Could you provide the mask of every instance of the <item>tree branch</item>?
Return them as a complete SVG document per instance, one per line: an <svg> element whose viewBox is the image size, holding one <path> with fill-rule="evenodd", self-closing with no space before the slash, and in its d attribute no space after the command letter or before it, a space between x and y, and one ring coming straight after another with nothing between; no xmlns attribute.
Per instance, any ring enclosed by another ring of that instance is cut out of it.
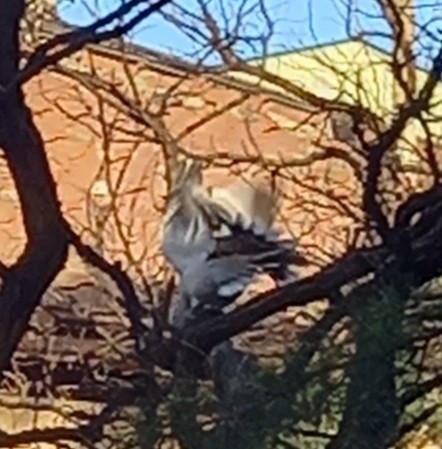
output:
<svg viewBox="0 0 442 449"><path fill-rule="evenodd" d="M375 275L398 261L395 256L391 254L387 246L383 245L371 249L351 251L318 273L272 292L259 295L251 301L222 317L209 320L194 327L187 332L186 339L193 345L203 351L208 351L219 343L246 330L255 323L290 306L299 306L307 304L312 301L328 297L330 292L338 290L343 285L354 282L370 273ZM434 204L428 205L428 213L414 225L405 230L411 246L411 257L410 261L413 271L415 284L420 285L442 273L442 221L440 211L442 204L438 203L439 208Z"/></svg>
<svg viewBox="0 0 442 449"><path fill-rule="evenodd" d="M45 153L42 139L32 119L31 113L25 104L20 87L16 87L0 93L0 145L3 150L18 193L27 240L26 248L16 263L5 272L3 287L0 296L0 343L0 379L14 352L43 293L62 267L67 256L67 240L63 229L58 199L54 182ZM3 3L0 18L0 28L2 32L2 44L0 48L0 86L7 86L17 77L19 58L19 22L24 10L24 0L8 0Z"/></svg>
<svg viewBox="0 0 442 449"><path fill-rule="evenodd" d="M171 0L159 0L147 6L145 0L132 0L121 3L121 6L106 16L100 19L88 26L78 28L70 32L59 35L40 45L29 58L26 64L18 76L11 81L6 89L10 89L17 84L22 84L28 81L33 77L39 74L42 70L75 53L89 44L96 44L120 37L127 33L149 16L158 11L164 6L171 2ZM125 24L117 25L111 30L99 31L116 21L122 20L132 12L138 6L144 7L141 12L137 13L133 18L128 20Z"/></svg>

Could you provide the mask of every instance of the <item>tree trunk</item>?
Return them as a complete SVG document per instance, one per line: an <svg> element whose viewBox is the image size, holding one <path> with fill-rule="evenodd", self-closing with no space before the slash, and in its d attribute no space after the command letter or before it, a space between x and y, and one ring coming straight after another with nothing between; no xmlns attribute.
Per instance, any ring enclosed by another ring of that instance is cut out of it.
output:
<svg viewBox="0 0 442 449"><path fill-rule="evenodd" d="M19 24L24 12L24 0L3 0L0 9L0 27L2 34L2 42L0 46L0 84L3 89L0 93L0 146L3 150L18 193L27 240L25 250L14 265L4 273L3 286L0 296L0 374L8 367L12 356L27 327L28 323L44 292L63 265L67 256L67 238L64 231L64 224L60 211L55 184L50 171L42 139L32 119L31 113L25 104L21 87L14 82L19 70Z"/></svg>

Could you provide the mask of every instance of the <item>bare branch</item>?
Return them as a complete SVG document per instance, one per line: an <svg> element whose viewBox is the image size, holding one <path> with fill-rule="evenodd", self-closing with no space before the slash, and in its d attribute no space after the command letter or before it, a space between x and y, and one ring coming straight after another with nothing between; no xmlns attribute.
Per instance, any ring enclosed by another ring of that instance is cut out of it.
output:
<svg viewBox="0 0 442 449"><path fill-rule="evenodd" d="M76 29L70 32L56 36L39 46L29 58L25 66L16 77L5 89L8 90L17 84L23 84L38 74L44 69L77 52L89 44L95 44L122 36L132 29L152 14L158 11L164 6L171 2L171 0L160 0L150 5L144 5L145 0L132 0L122 4L122 5L106 16L98 20L91 25L86 27ZM146 6L143 10L130 19L124 24L115 26L112 30L99 31L117 20L120 20L131 13L138 6Z"/></svg>

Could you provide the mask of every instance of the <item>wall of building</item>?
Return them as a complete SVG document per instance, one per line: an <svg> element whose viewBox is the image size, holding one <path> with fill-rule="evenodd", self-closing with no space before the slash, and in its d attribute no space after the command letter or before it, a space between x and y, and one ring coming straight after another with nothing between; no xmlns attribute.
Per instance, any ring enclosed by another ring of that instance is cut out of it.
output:
<svg viewBox="0 0 442 449"><path fill-rule="evenodd" d="M26 98L45 141L47 152L62 204L63 211L75 228L83 232L86 239L92 226L89 219L88 193L91 189L97 202L106 203L114 191L117 214L106 227L106 245L108 254L125 262L130 251L134 260L142 259L140 263L144 272L154 269L158 253L159 226L164 202L163 160L160 146L150 142L153 133L145 126L136 125L125 115L103 104L76 82L53 72L47 71L26 85ZM180 143L189 152L214 158L228 154L251 161L258 161L262 156L270 161L286 160L289 165L315 150L313 140L326 131L322 117L307 119L307 113L276 103L264 95L255 95L189 133ZM307 187L294 189L296 178L321 190L326 203L326 189L337 188L350 191L351 173L335 160L329 163L316 163L313 167L285 168L277 182L285 199L281 209L290 228L298 235L302 226L307 234L300 236L301 242L320 239L320 246L329 248L335 253L338 243L333 226L342 227L346 220L341 212L321 211L313 214L304 204L312 194ZM203 76L181 81L180 86L169 100L164 119L172 135L177 136L199 121L246 94L240 90L217 85ZM124 69L120 60L85 52L69 62L70 66L90 72L91 67L100 75L116 84L125 91L129 91L129 83L125 71L130 70L142 104L155 110L155 101L173 84L179 82L179 77L156 72L137 61L126 62L128 69ZM3 224L0 228L0 259L10 261L20 253L24 238L16 195L4 163L0 168L0 202ZM238 175L259 176L266 179L269 174L255 164L245 163L221 167L227 161L217 158L218 166L207 169L207 184L222 184ZM107 174L99 167L106 154L110 165ZM324 219L332 231L328 238L321 224ZM330 214L339 215L335 224ZM93 186L97 180L101 187Z"/></svg>
<svg viewBox="0 0 442 449"><path fill-rule="evenodd" d="M66 62L66 67L104 78L139 102L141 109L156 111L161 100L174 85L178 87L166 102L166 109L160 113L173 137L187 134L180 143L187 151L216 162L207 171L205 181L207 185L222 185L238 176L273 182L263 166L284 161L275 182L282 198L279 225L297 237L302 248L313 260L322 266L344 251L345 246L353 237L363 218L357 196L359 181L347 164L335 158L310 164L299 164L301 160L318 152L317 139L331 144L329 129L324 114L313 115L308 111L297 109L277 101L269 94L248 95L247 87L233 87L215 82L209 76L185 76L166 64L156 62L156 70L146 59L99 52L85 51ZM104 226L104 254L112 261L120 260L134 278L140 275L155 276L162 262L158 249L165 190L163 153L148 126L137 124L124 113L114 108L68 76L48 70L26 85L26 98L43 137L65 216L89 243L97 244L91 233L98 225L91 220L92 209L106 210L111 203L113 212ZM248 336L247 344L254 347L260 356L280 365L283 353L299 332L308 327L311 320L296 309L290 309L259 324ZM0 160L0 260L11 263L24 246L24 236L17 197L3 160ZM48 412L41 412L37 418L30 409L5 409L0 401L0 430L15 431L32 426L54 426L60 418ZM74 253L67 268L58 278L55 284L82 282L85 268ZM228 163L225 155L231 155L244 162ZM224 109L228 110L203 124L204 119ZM91 404L69 402L69 406L97 407ZM333 143L344 152L349 151L345 144ZM226 108L235 99L237 105ZM107 169L101 164L107 159ZM96 204L91 206L91 195ZM314 312L321 313L320 305Z"/></svg>

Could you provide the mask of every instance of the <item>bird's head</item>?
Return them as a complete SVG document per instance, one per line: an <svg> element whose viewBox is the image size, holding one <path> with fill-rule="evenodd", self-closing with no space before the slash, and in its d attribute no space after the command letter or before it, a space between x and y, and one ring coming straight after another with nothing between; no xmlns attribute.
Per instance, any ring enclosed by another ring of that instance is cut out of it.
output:
<svg viewBox="0 0 442 449"><path fill-rule="evenodd" d="M185 159L177 161L175 165L171 168L171 190L177 190L185 188L189 188L200 185L202 181L202 166L201 162L191 159L185 158Z"/></svg>

